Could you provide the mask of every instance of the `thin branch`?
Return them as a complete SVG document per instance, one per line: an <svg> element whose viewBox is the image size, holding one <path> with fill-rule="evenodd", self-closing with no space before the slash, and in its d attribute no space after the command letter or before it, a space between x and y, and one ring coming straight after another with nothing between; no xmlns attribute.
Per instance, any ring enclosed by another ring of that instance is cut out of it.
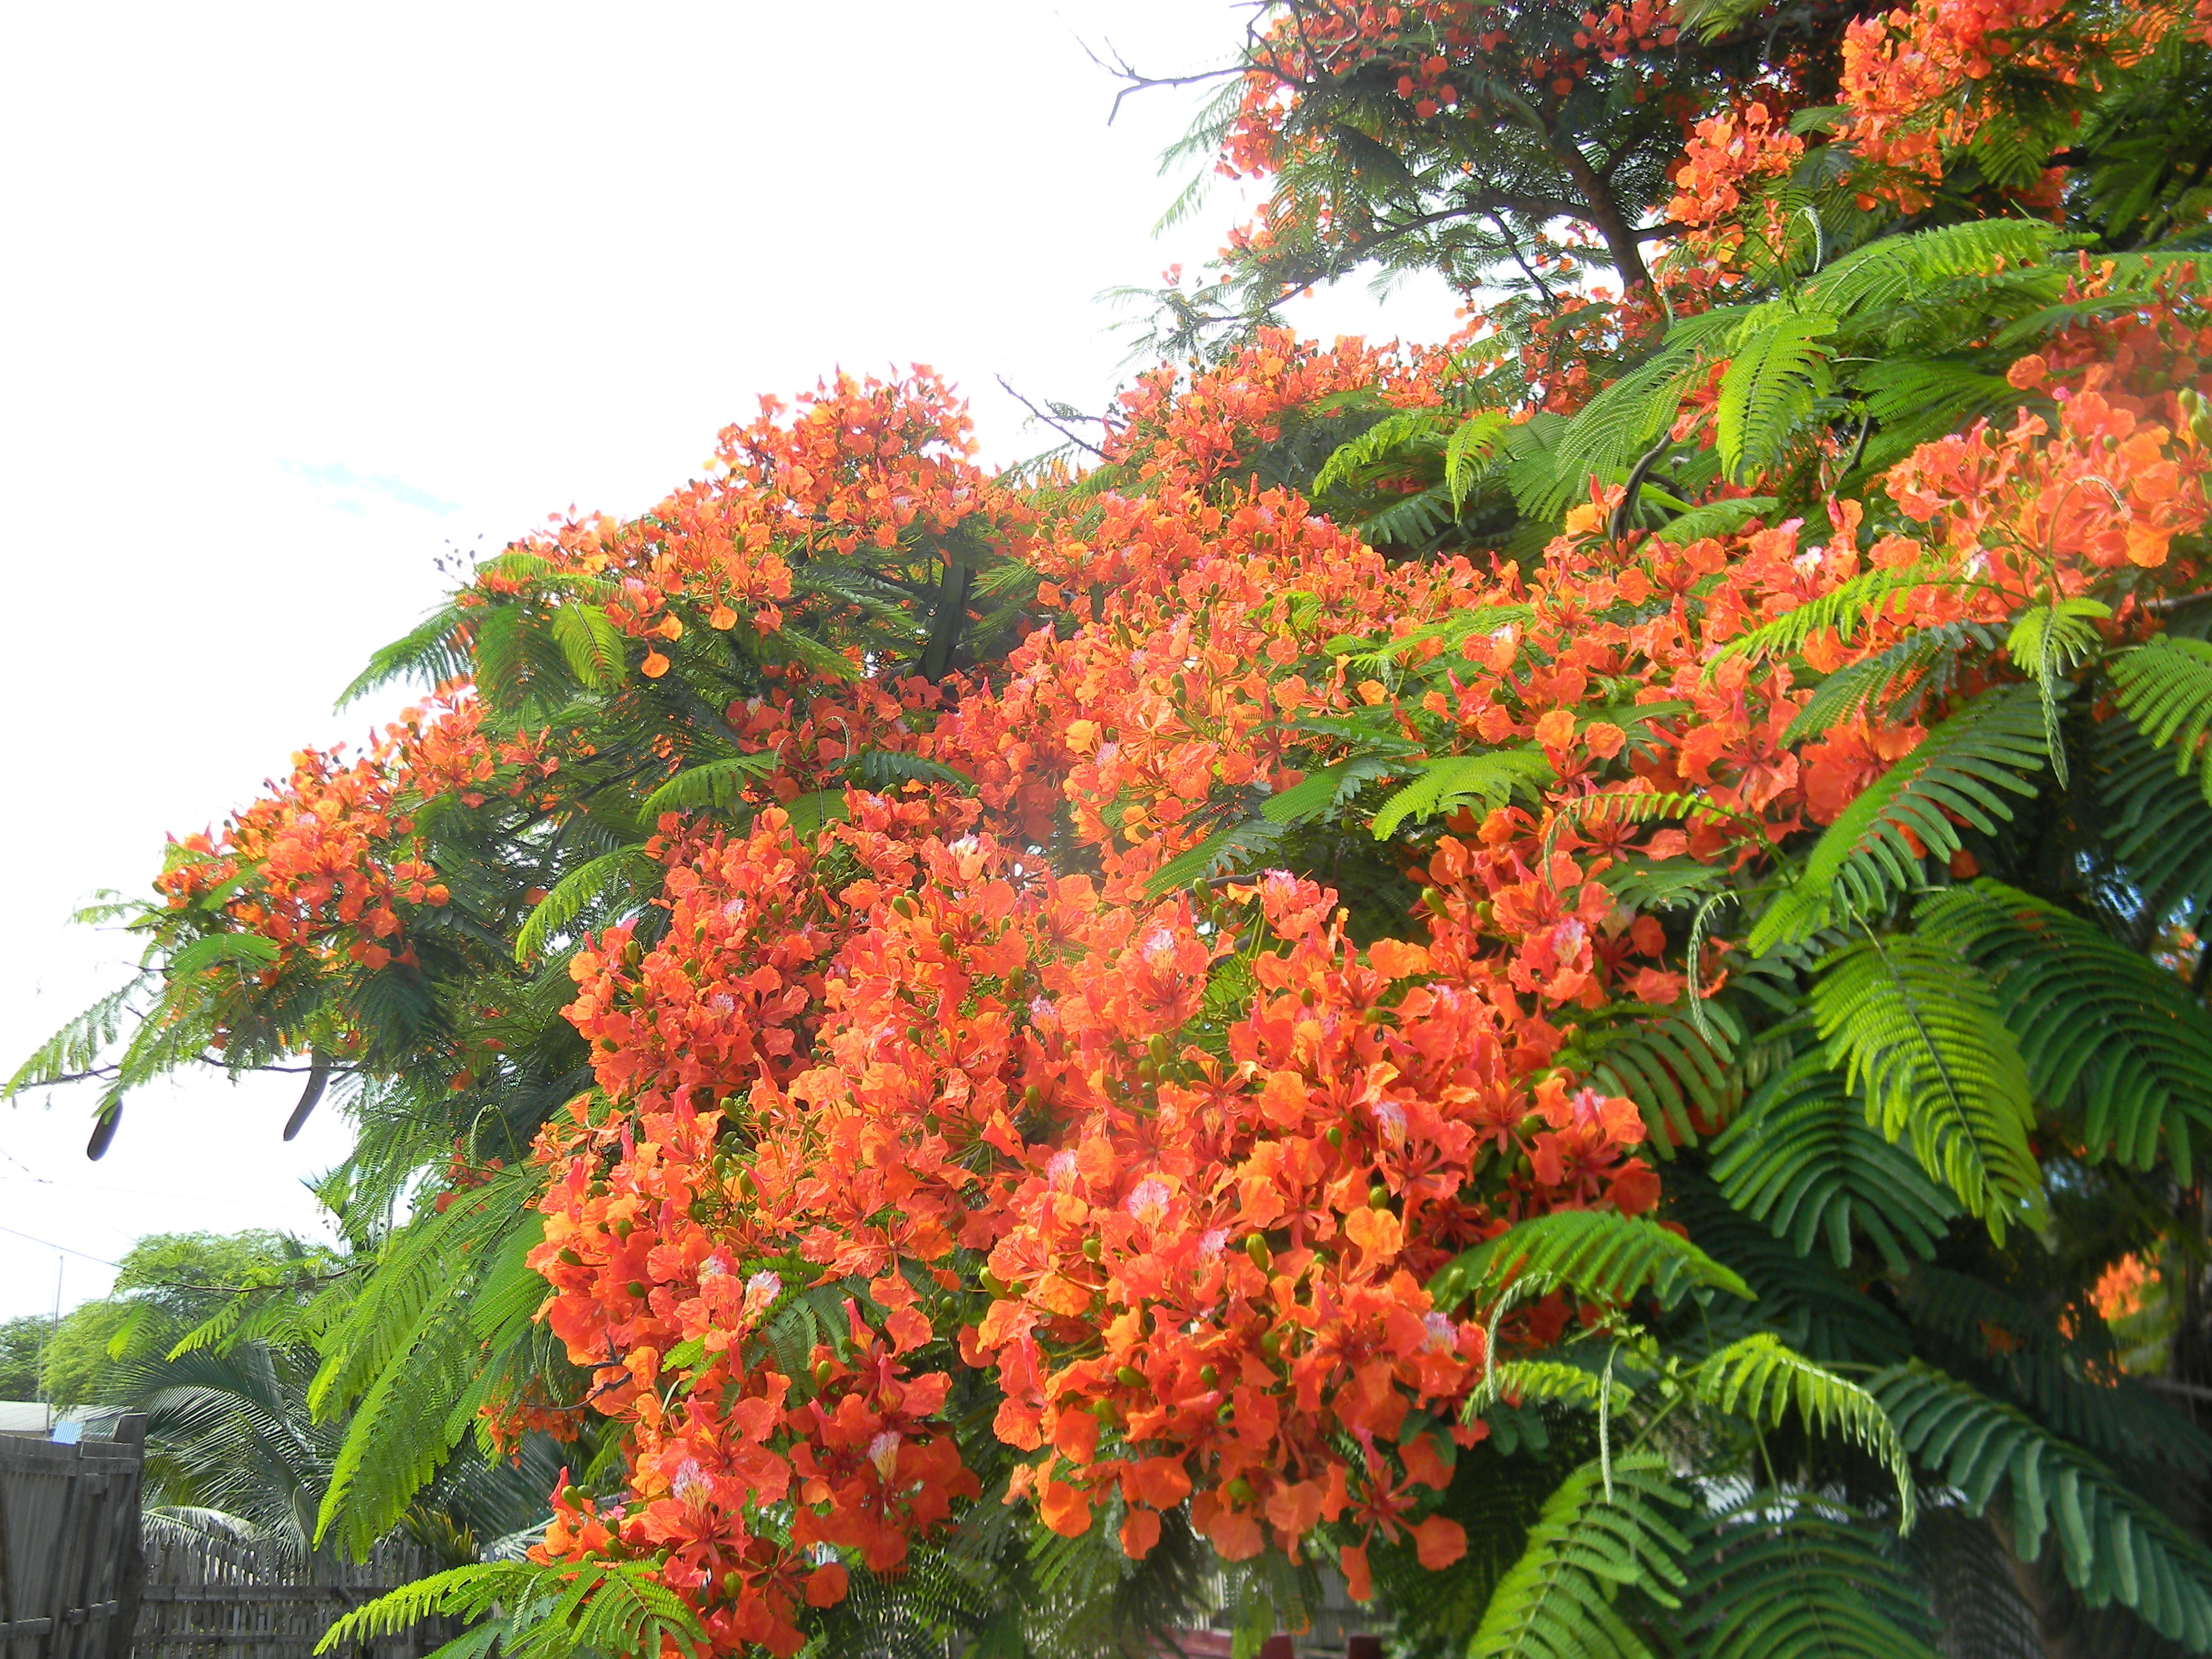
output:
<svg viewBox="0 0 2212 1659"><path fill-rule="evenodd" d="M1070 443L1087 451L1103 460L1105 453L1100 447L1085 439L1069 428L1059 417L1040 408L1011 385L1002 374L995 377L1003 390L1027 410L1033 419L1057 432Z"/></svg>
<svg viewBox="0 0 2212 1659"><path fill-rule="evenodd" d="M1108 40L1104 45L1112 59L1110 63L1079 36L1076 42L1094 64L1126 83L1116 94L1107 120L1109 127L1117 116L1123 100L1133 93L1164 88L1204 84L1245 74L1243 64L1177 76L1151 76L1137 71Z"/></svg>

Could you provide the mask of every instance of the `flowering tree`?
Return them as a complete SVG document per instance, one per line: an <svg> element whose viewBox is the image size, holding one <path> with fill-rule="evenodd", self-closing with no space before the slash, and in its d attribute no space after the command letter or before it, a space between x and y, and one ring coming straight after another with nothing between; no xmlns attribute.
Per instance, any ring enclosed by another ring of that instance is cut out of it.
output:
<svg viewBox="0 0 2212 1659"><path fill-rule="evenodd" d="M1320 349L1265 325L1125 395L1093 468L988 477L935 377L830 384L723 434L715 469L634 522L566 521L492 560L369 676L436 687L363 756L307 754L269 798L173 850L140 927L147 972L32 1059L15 1086L100 1076L97 1151L136 1081L173 1064L304 1065L303 1115L335 1081L362 1127L356 1201L424 1199L369 1278L331 1291L319 1405L354 1413L321 1524L356 1540L386 1528L472 1424L487 1449L544 1434L576 1446L534 1560L434 1579L347 1622L349 1633L429 1607L487 1615L468 1642L839 1652L962 1638L989 1652L1110 1650L1199 1609L1222 1571L1248 1651L1334 1567L1410 1653L1919 1652L1942 1627L2106 1627L2212 1649L2212 1559L2193 1525L2212 1443L2123 1365L2212 1372L2197 1300L2203 1241L2175 1221L2212 1117L2212 1030L2196 915L2212 897L2212 611L2198 591L2208 514L2203 167L2141 137L2194 133L2208 20L2183 11L1926 4L1877 16L1300 4L1252 37L1222 161L1281 186L1231 263L1264 289L1293 244L1358 257L1383 204L1446 194L1527 268L1528 291L1434 349Z"/></svg>

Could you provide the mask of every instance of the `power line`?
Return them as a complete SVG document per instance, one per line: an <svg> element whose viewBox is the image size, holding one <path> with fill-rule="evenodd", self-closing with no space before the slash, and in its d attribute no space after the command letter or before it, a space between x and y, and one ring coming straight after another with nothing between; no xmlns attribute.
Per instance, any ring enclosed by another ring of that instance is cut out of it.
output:
<svg viewBox="0 0 2212 1659"><path fill-rule="evenodd" d="M15 1229L0 1224L0 1231L46 1248L50 1248L68 1255L75 1255L119 1270L121 1264L22 1232Z"/></svg>

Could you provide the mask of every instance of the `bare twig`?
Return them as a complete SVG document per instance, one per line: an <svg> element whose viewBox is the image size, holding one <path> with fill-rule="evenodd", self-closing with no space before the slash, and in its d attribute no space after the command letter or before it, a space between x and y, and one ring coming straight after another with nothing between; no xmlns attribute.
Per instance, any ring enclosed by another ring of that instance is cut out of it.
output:
<svg viewBox="0 0 2212 1659"><path fill-rule="evenodd" d="M1039 407L1028 398L1016 390L1001 374L996 377L1003 390L1027 410L1033 419L1057 432L1070 443L1103 459L1105 453L1099 446L1088 441L1069 428L1059 416Z"/></svg>
<svg viewBox="0 0 2212 1659"><path fill-rule="evenodd" d="M1125 83L1117 93L1109 114L1108 125L1113 125L1124 100L1133 93L1170 87L1206 84L1244 74L1244 66L1238 64L1182 76L1147 76L1136 70L1108 40L1104 46L1112 60L1103 58L1079 35L1078 45L1096 65Z"/></svg>

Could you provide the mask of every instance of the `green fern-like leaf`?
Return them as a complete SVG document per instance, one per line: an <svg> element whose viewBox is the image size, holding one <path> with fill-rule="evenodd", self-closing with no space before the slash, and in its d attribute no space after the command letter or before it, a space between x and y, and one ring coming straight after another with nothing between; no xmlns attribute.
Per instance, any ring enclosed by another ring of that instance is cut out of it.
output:
<svg viewBox="0 0 2212 1659"><path fill-rule="evenodd" d="M2155 747L2124 717L2098 721L2094 745L2097 757L2095 801L2104 848L2115 861L2130 901L2148 915L2197 918L2212 908L2212 810L2196 779L2178 776L2165 751Z"/></svg>
<svg viewBox="0 0 2212 1659"><path fill-rule="evenodd" d="M1681 1627L1693 1634L1693 1650L1704 1659L1936 1659L1926 1641L1936 1630L1923 1598L1900 1563L1879 1548L1879 1534L1858 1516L1797 1493L1760 1489L1719 1509L1696 1534L1685 1564L1688 1577Z"/></svg>
<svg viewBox="0 0 2212 1659"><path fill-rule="evenodd" d="M1592 1462L1574 1470L1546 1502L1520 1559L1502 1577L1468 1650L1469 1659L1649 1659L1651 1649L1615 1610L1620 1590L1631 1587L1661 1607L1675 1607L1686 1578L1679 1563L1690 1547L1672 1515L1689 1501L1671 1480L1664 1459L1647 1451L1612 1460L1608 1470Z"/></svg>
<svg viewBox="0 0 2212 1659"><path fill-rule="evenodd" d="M1288 823L1261 817L1218 831L1156 871L1147 882L1146 893L1155 898L1222 871L1236 871L1249 867L1253 860L1277 844L1290 828Z"/></svg>
<svg viewBox="0 0 2212 1659"><path fill-rule="evenodd" d="M90 1072L120 1037L132 1014L132 1001L141 988L137 980L103 997L63 1026L21 1063L0 1091L1 1102L26 1089L49 1085L60 1079Z"/></svg>
<svg viewBox="0 0 2212 1659"><path fill-rule="evenodd" d="M1456 427L1446 446L1444 459L1446 489L1455 507L1464 501L1474 481L1475 464L1487 456L1493 445L1510 423L1510 416L1504 410L1486 410L1471 414Z"/></svg>
<svg viewBox="0 0 2212 1659"><path fill-rule="evenodd" d="M528 1207L535 1189L525 1173L503 1173L462 1194L443 1212L426 1208L387 1240L375 1271L323 1341L321 1365L307 1392L307 1406L321 1419L348 1413L346 1432L317 1518L318 1534L334 1528L359 1548L389 1529L458 1439L464 1425L447 1430L452 1407L480 1367L484 1336L471 1324L470 1293L505 1243L531 1222Z"/></svg>
<svg viewBox="0 0 2212 1659"><path fill-rule="evenodd" d="M1549 455L1551 471L1543 488L1523 503L1537 517L1551 518L1579 499L1585 499L1591 477L1611 483L1625 480L1640 456L1668 430L1696 374L1694 340L1715 331L1720 319L1707 313L1669 336L1668 349L1611 382L1577 414Z"/></svg>
<svg viewBox="0 0 2212 1659"><path fill-rule="evenodd" d="M2005 217L1978 220L1878 239L1836 259L1805 286L1824 308L1839 316L1881 311L1960 279L1984 276L2001 269L2043 262L2070 240L2063 229L2030 219Z"/></svg>
<svg viewBox="0 0 2212 1659"><path fill-rule="evenodd" d="M2175 775L2197 774L2206 800L2212 804L2212 746L2200 743L2212 722L2212 643L2166 633L2113 659L2109 666L2118 704L2154 746L2172 749Z"/></svg>
<svg viewBox="0 0 2212 1659"><path fill-rule="evenodd" d="M1747 939L1754 955L1808 935L1839 915L1869 919L1884 915L1897 896L1921 884L1923 857L1948 858L1961 844L1954 817L1989 834L2014 814L2001 793L2033 794L2033 775L2046 760L2039 694L2029 685L1992 687L1928 732L1913 750L1859 794L1814 844L1796 880L1766 908Z"/></svg>
<svg viewBox="0 0 2212 1659"><path fill-rule="evenodd" d="M367 668L342 693L336 706L341 709L366 696L395 684L415 683L427 687L472 674L475 665L463 637L471 615L449 605L441 606L403 638L374 652Z"/></svg>
<svg viewBox="0 0 2212 1659"><path fill-rule="evenodd" d="M1517 794L1536 791L1553 778L1553 770L1539 749L1529 748L1440 757L1425 762L1419 776L1391 794L1377 810L1370 829L1376 840L1386 840L1409 817L1418 820L1439 816L1462 806L1479 806L1486 811Z"/></svg>
<svg viewBox="0 0 2212 1659"><path fill-rule="evenodd" d="M1917 909L1917 931L1978 964L1996 989L1997 1003L2042 1098L2055 1104L2079 1097L2087 1153L2148 1170L2164 1146L2185 1184L2191 1179L2193 1133L2212 1129L2212 1017L2186 983L2083 919L2000 883L1984 880L1929 896Z"/></svg>
<svg viewBox="0 0 2212 1659"><path fill-rule="evenodd" d="M1965 580L1928 566L1876 567L1845 580L1830 591L1729 641L1707 665L1709 678L1721 663L1741 657L1759 660L1796 654L1815 634L1832 630L1844 645L1880 621L1909 619L1911 594L1921 587L1966 586Z"/></svg>
<svg viewBox="0 0 2212 1659"><path fill-rule="evenodd" d="M1390 458L1415 441L1435 436L1441 422L1437 412L1428 409L1413 409L1387 415L1358 437L1337 447L1315 476L1310 494L1317 499Z"/></svg>
<svg viewBox="0 0 2212 1659"><path fill-rule="evenodd" d="M1977 623L1954 623L1915 631L1887 649L1844 667L1824 678L1784 733L1783 741L1790 744L1863 715L1895 720L1913 719L1924 701L1948 690L1959 668L2001 643L1995 630Z"/></svg>
<svg viewBox="0 0 2212 1659"><path fill-rule="evenodd" d="M2069 765L2060 729L2063 706L2073 688L2062 678L2096 653L2103 643L2094 623L2112 615L2110 607L2098 600L2075 597L2029 608L2016 619L2008 638L2007 649L2015 666L2032 676L2039 691L2044 718L2046 752L2060 785L2069 781Z"/></svg>
<svg viewBox="0 0 2212 1659"><path fill-rule="evenodd" d="M1736 533L1752 519L1770 517L1779 505L1775 496L1754 495L1714 501L1692 507L1658 528L1654 533L1659 540L1681 546L1706 537L1723 537Z"/></svg>
<svg viewBox="0 0 2212 1659"><path fill-rule="evenodd" d="M1908 936L1865 941L1830 958L1812 989L1812 1012L1830 1065L1867 1101L1869 1116L1889 1141L1906 1140L1928 1176L1943 1184L2000 1240L2012 1220L2039 1228L2045 1211L2041 1173L2027 1140L2034 1116L2027 1070L1990 982L1961 957L1929 939Z"/></svg>
<svg viewBox="0 0 2212 1659"><path fill-rule="evenodd" d="M974 789L974 781L957 769L924 757L892 750L878 749L866 750L856 757L850 771L860 784L875 792L892 790L907 783L946 784L965 792Z"/></svg>
<svg viewBox="0 0 2212 1659"><path fill-rule="evenodd" d="M276 960L281 952L276 942L256 933L222 933L201 936L172 954L163 966L172 977L181 977L224 964L263 966Z"/></svg>
<svg viewBox="0 0 2212 1659"><path fill-rule="evenodd" d="M1372 544L1416 546L1431 542L1452 523L1456 507L1443 486L1439 484L1400 498L1358 520L1358 528L1363 538Z"/></svg>
<svg viewBox="0 0 2212 1659"><path fill-rule="evenodd" d="M1327 817L1370 780L1402 769L1402 763L1386 757L1358 757L1315 771L1292 787L1273 796L1261 805L1261 817L1269 823L1288 826Z"/></svg>
<svg viewBox="0 0 2212 1659"><path fill-rule="evenodd" d="M1898 1486L1898 1531L1910 1530L1914 1506L1913 1484L1906 1450L1881 1406L1869 1391L1795 1352L1770 1333L1760 1332L1733 1342L1706 1358L1691 1376L1692 1394L1702 1404L1764 1425L1778 1425L1793 1407L1807 1426L1816 1434L1835 1433L1859 1446L1889 1470Z"/></svg>
<svg viewBox="0 0 2212 1659"><path fill-rule="evenodd" d="M1703 1027L1686 1012L1629 1005L1618 1011L1620 1023L1585 1022L1559 1055L1560 1062L1587 1073L1595 1087L1635 1101L1646 1120L1650 1150L1662 1158L1672 1158L1674 1148L1698 1144L1693 1115L1711 1123L1725 1116L1734 1103L1733 1048L1742 1038L1741 1026L1734 1015L1720 1006L1706 1010Z"/></svg>
<svg viewBox="0 0 2212 1659"><path fill-rule="evenodd" d="M313 1650L317 1655L400 1632L428 1618L441 1615L493 1621L504 1651L524 1659L571 1659L574 1656L659 1653L665 1642L695 1655L707 1647L706 1632L684 1601L659 1581L659 1563L651 1560L549 1564L507 1561L470 1564L404 1585L346 1613L326 1631Z"/></svg>
<svg viewBox="0 0 2212 1659"><path fill-rule="evenodd" d="M526 963L542 951L550 938L569 926L588 905L626 886L635 891L658 873L658 867L641 847L625 847L596 858L566 875L533 910L517 935L514 957L520 963Z"/></svg>
<svg viewBox="0 0 2212 1659"><path fill-rule="evenodd" d="M602 605L573 601L562 605L553 615L552 635L580 684L594 690L609 689L620 683L626 667L625 640Z"/></svg>
<svg viewBox="0 0 2212 1659"><path fill-rule="evenodd" d="M1871 1378L1868 1390L1881 1403L1914 1461L1958 1492L1969 1513L1981 1515L2002 1491L2008 1513L2014 1554L2030 1562L2042 1555L2046 1534L2056 1530L2065 1577L2094 1607L2117 1600L2163 1634L2203 1651L2212 1647L2212 1553L2103 1466L2014 1407L1996 1401L1940 1371L1913 1362Z"/></svg>
<svg viewBox="0 0 2212 1659"><path fill-rule="evenodd" d="M1668 1176L1667 1213L1689 1228L1711 1255L1740 1274L1757 1295L1755 1303L1714 1302L1700 1310L1700 1319L1719 1340L1766 1329L1778 1335L1797 1351L1827 1364L1885 1364L1899 1361L1911 1352L1911 1332L1886 1302L1869 1297L1819 1253L1804 1256L1772 1234L1769 1228L1731 1207L1694 1168L1678 1165Z"/></svg>
<svg viewBox="0 0 2212 1659"><path fill-rule="evenodd" d="M1913 1159L1869 1127L1864 1106L1851 1097L1819 1056L1804 1057L1761 1086L1713 1145L1711 1174L1729 1202L1807 1255L1822 1240L1838 1268L1851 1265L1856 1232L1863 1231L1892 1269L1901 1267L1910 1257L1929 1258L1957 1208L1944 1190L1929 1182Z"/></svg>
<svg viewBox="0 0 2212 1659"><path fill-rule="evenodd" d="M1716 437L1723 470L1731 477L1765 468L1775 462L1810 416L1816 399L1832 388L1832 374L1820 342L1835 331L1838 320L1834 314L1817 309L1792 310L1778 306L1753 314L1730 343L1729 365L1723 375L1716 411Z"/></svg>
<svg viewBox="0 0 2212 1659"><path fill-rule="evenodd" d="M1980 1386L2028 1412L2042 1427L2098 1455L2124 1460L2138 1468L2162 1468L2195 1476L2212 1468L2212 1436L2197 1428L2142 1379L2111 1374L2101 1321L2066 1334L2046 1309L1980 1275L1922 1263L1895 1282L1896 1297L1920 1340L1919 1354L1934 1363L1947 1347L1962 1369L1972 1369Z"/></svg>
<svg viewBox="0 0 2212 1659"><path fill-rule="evenodd" d="M639 813L649 823L664 812L702 807L726 808L736 805L748 784L773 769L776 757L771 752L720 758L683 771L653 791L643 802Z"/></svg>
<svg viewBox="0 0 2212 1659"><path fill-rule="evenodd" d="M1558 1212L1522 1221L1498 1237L1462 1254L1432 1276L1428 1289L1438 1307L1452 1307L1471 1299L1480 1307L1494 1307L1510 1291L1516 1299L1565 1287L1586 1301L1619 1304L1647 1289L1663 1304L1671 1304L1690 1290L1719 1290L1747 1298L1752 1291L1739 1276L1683 1237L1652 1222L1606 1212Z"/></svg>

